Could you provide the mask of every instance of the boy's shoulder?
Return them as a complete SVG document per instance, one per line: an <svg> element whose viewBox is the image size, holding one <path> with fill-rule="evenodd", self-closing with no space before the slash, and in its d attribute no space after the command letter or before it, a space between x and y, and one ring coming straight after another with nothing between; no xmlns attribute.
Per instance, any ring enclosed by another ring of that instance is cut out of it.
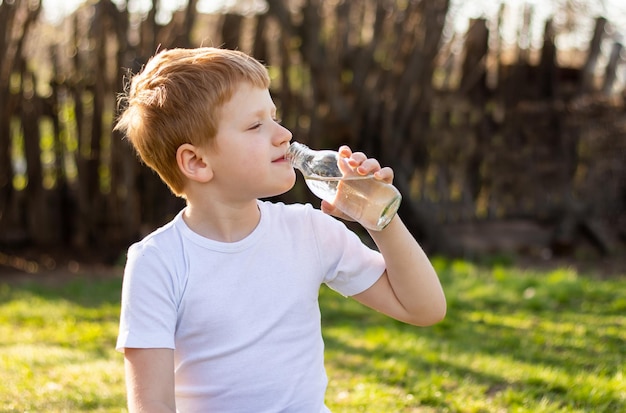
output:
<svg viewBox="0 0 626 413"><path fill-rule="evenodd" d="M178 238L176 234L177 228L180 224L177 222L182 221L182 209L177 215L168 222L146 234L143 238L131 245L130 249L143 249L152 247L168 245L174 240Z"/></svg>
<svg viewBox="0 0 626 413"><path fill-rule="evenodd" d="M268 235L271 227L271 233L276 233L276 228L302 229L306 227L314 231L323 231L342 225L339 221L307 203L294 203L290 204L265 200L258 203L262 218L262 222L255 232ZM189 239L202 245L209 245L214 248L220 249L219 243L207 239L199 240L200 236L192 232L184 222L182 217L184 209L171 220L162 226L145 235L142 239L130 246L129 250L142 255L146 253L159 255L163 254L167 255L184 247L185 240Z"/></svg>

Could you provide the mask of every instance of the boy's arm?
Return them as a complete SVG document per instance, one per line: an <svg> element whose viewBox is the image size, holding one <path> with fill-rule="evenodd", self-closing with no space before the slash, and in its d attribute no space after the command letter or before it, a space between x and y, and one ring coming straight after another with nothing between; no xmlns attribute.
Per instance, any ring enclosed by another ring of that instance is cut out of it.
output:
<svg viewBox="0 0 626 413"><path fill-rule="evenodd" d="M385 229L378 231L368 231L385 259L386 270L375 284L365 291L352 297L358 301L372 308L399 320L412 324L423 326L430 325L442 320L446 312L446 300L437 275L425 253L398 216L396 215ZM369 158L361 152L352 152L348 146L339 147L340 156L346 158L350 167L360 175L374 174L374 177L388 183L392 183L394 174L391 168L382 168L376 159ZM351 219L325 200L321 202L322 211L343 219Z"/></svg>
<svg viewBox="0 0 626 413"><path fill-rule="evenodd" d="M149 412L153 413L172 413L176 411L175 405L174 380L174 350L165 348L145 349L125 348L125 371L129 413Z"/></svg>
<svg viewBox="0 0 626 413"><path fill-rule="evenodd" d="M401 220L397 215L383 231L370 231L371 236L385 259L386 270L377 282L368 289L352 297L365 305L401 321L416 325L423 326L431 325L440 321L444 318L446 311L446 301L439 279L428 258Z"/></svg>

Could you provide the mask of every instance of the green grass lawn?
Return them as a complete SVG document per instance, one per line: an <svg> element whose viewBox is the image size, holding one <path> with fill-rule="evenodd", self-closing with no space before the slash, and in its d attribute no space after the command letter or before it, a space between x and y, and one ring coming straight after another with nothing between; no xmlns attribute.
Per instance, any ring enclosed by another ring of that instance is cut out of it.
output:
<svg viewBox="0 0 626 413"><path fill-rule="evenodd" d="M566 269L534 272L496 265L484 267L461 261L434 260L448 297L448 314L445 321L433 327L417 328L390 320L324 288L321 293L329 382L327 404L335 412L590 412L626 412L626 275L605 281ZM117 329L121 279L82 276L56 283L5 283L0 277L0 412L125 412L122 356L113 350Z"/></svg>

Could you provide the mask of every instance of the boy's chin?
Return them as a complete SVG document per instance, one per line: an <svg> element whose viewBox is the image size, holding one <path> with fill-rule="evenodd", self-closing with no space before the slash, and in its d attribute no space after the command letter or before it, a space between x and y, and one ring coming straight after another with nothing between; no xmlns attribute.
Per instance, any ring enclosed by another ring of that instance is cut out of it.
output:
<svg viewBox="0 0 626 413"><path fill-rule="evenodd" d="M281 188L277 188L277 189L274 194L273 194L268 197L273 197L282 195L288 192L294 187L296 182L295 177L292 181L285 185Z"/></svg>
<svg viewBox="0 0 626 413"><path fill-rule="evenodd" d="M282 195L288 192L295 186L296 182L295 176L294 179L284 183L283 185L274 187L274 189L268 192L265 196L261 197L262 198L271 198L273 197Z"/></svg>
<svg viewBox="0 0 626 413"><path fill-rule="evenodd" d="M285 194L286 193L290 191L295 185L295 178L293 182L292 182L288 185L284 187L285 188L281 190L280 193L276 194L276 196Z"/></svg>

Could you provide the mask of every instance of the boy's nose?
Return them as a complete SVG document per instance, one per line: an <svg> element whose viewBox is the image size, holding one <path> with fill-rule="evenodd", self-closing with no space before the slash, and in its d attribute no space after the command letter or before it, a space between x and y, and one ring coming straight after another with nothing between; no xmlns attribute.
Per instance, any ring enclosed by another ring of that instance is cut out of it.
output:
<svg viewBox="0 0 626 413"><path fill-rule="evenodd" d="M285 127L281 125L278 125L280 128L279 134L281 142L281 143L285 141L289 142L291 141L293 136L290 130Z"/></svg>

